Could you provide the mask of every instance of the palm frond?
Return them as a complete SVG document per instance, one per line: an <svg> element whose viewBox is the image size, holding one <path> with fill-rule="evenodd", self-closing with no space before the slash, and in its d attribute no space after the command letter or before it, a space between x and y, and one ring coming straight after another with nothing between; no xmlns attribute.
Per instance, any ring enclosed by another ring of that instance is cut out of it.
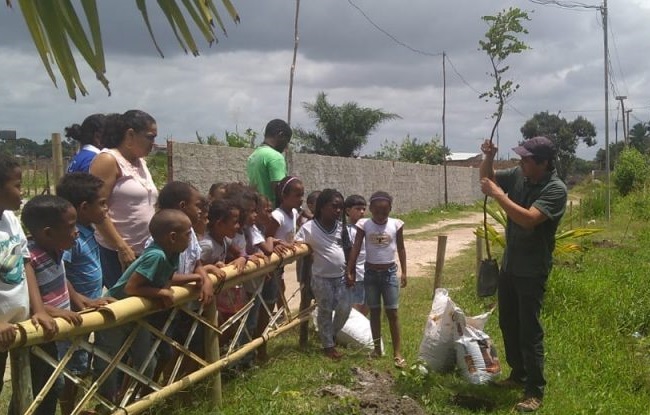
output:
<svg viewBox="0 0 650 415"><path fill-rule="evenodd" d="M52 82L58 87L53 65L57 67L65 83L68 95L76 101L77 91L83 95L88 93L81 79L74 53L77 50L110 95L109 82L105 75L106 67L100 25L100 20L96 0L81 0L85 21L80 20L71 0L48 1L44 0L17 0L20 9L40 58ZM198 29L210 46L217 41L214 22L217 21L225 35L225 27L213 0L181 0L182 8L176 0L158 0L158 5L164 14L182 49L196 56L200 54L191 29ZM135 4L142 15L144 23L159 54L163 57L163 53L154 36L145 0L136 0ZM240 23L240 18L231 0L221 0L227 13L235 23ZM194 25L189 25L185 17L187 13ZM12 0L6 0L7 7L13 7Z"/></svg>
<svg viewBox="0 0 650 415"><path fill-rule="evenodd" d="M584 247L575 241L579 239L605 230L600 228L576 228L566 230L562 229L558 229L555 236L556 241L555 254L571 254L584 251ZM507 216L504 211L499 205L489 204L486 209L487 213L498 223L505 228L507 223ZM498 232L493 225L487 223L487 228L488 234L487 238L491 243L495 243L504 248L506 243L505 239L505 235ZM481 238L485 238L485 231L482 223L475 229L474 234Z"/></svg>

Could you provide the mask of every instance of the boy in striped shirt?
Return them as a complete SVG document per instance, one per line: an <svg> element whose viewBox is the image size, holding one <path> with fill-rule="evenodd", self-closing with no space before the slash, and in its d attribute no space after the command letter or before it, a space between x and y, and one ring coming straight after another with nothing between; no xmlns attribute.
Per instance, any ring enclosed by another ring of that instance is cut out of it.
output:
<svg viewBox="0 0 650 415"><path fill-rule="evenodd" d="M21 218L33 239L28 242L28 247L31 267L26 270L29 274L33 270L45 310L51 317L60 317L72 324L79 325L82 321L80 315L70 310L70 299L66 284L65 271L62 254L64 250L72 247L77 236L76 224L77 216L75 209L68 201L56 196L42 195L37 196L26 203L21 214ZM32 356L31 370L32 374L32 386L35 393L39 392L54 371L51 367ZM63 383L60 378L46 396L39 408L38 414L55 414L57 400ZM39 346L52 357L58 359L57 345L53 341Z"/></svg>

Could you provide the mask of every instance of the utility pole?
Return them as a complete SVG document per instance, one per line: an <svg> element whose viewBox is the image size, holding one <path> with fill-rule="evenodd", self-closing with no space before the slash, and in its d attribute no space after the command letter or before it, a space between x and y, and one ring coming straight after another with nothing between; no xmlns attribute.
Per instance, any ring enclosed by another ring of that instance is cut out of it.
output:
<svg viewBox="0 0 650 415"><path fill-rule="evenodd" d="M442 123L443 157L444 186L444 198L445 208L448 204L448 194L447 171L447 156L444 152L446 148L446 125L445 121L446 105L446 61L446 54L443 50L442 58L443 57L442 61L443 63L442 67L443 69L443 95L442 118Z"/></svg>
<svg viewBox="0 0 650 415"><path fill-rule="evenodd" d="M621 105L621 110L623 126L623 131L624 145L627 146L627 131L625 119L625 115L624 100L627 99L627 96L616 96L616 99L620 101Z"/></svg>
<svg viewBox="0 0 650 415"><path fill-rule="evenodd" d="M606 205L606 218L608 222L610 221L611 205L610 173L609 129L609 96L608 83L609 79L608 62L608 33L607 24L608 20L607 11L607 0L603 0L601 11L603 22L604 50L604 77L605 99L605 138L606 160L606 184L607 188Z"/></svg>
<svg viewBox="0 0 650 415"><path fill-rule="evenodd" d="M632 109L629 109L625 111L626 115L626 125L627 127L625 131L626 141L626 147L627 145L629 140L630 124L629 118L630 116L630 112L632 112Z"/></svg>

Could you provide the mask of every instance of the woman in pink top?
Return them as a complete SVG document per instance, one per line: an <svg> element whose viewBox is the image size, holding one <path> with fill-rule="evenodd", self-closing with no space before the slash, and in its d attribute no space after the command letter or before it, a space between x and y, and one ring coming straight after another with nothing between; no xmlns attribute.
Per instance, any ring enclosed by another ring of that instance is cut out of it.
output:
<svg viewBox="0 0 650 415"><path fill-rule="evenodd" d="M109 116L106 122L106 131L104 137L104 148L91 164L90 173L104 180L103 194L108 198L109 211L107 220L97 226L96 238L99 243L104 287L111 288L121 275L123 270L140 254L149 235L148 224L155 211L158 193L144 158L152 150L157 131L156 121L151 115L139 110L130 110L122 114L114 114Z"/></svg>

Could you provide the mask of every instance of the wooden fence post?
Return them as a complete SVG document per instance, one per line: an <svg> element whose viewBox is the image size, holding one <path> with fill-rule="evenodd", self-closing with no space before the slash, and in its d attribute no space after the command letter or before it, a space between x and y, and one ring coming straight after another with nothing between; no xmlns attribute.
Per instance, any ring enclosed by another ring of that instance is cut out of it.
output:
<svg viewBox="0 0 650 415"><path fill-rule="evenodd" d="M54 164L53 173L53 181L55 186L63 176L63 161L62 148L61 137L59 133L52 133L52 156Z"/></svg>
<svg viewBox="0 0 650 415"><path fill-rule="evenodd" d="M447 239L447 235L438 235L437 254L435 270L434 288L433 293L435 296L435 290L441 286L442 278L442 272L444 267L444 263L446 250Z"/></svg>
<svg viewBox="0 0 650 415"><path fill-rule="evenodd" d="M483 259L483 238L477 234L476 239L476 276L478 277L480 270L481 263Z"/></svg>
<svg viewBox="0 0 650 415"><path fill-rule="evenodd" d="M10 358L12 391L12 400L15 413L25 413L29 407L33 400L33 396L31 376L30 355L30 349L27 347L12 349L9 353Z"/></svg>
<svg viewBox="0 0 650 415"><path fill-rule="evenodd" d="M167 140L166 144L167 144L166 148L167 152L167 183L171 183L174 179L173 168L173 141L171 140Z"/></svg>

